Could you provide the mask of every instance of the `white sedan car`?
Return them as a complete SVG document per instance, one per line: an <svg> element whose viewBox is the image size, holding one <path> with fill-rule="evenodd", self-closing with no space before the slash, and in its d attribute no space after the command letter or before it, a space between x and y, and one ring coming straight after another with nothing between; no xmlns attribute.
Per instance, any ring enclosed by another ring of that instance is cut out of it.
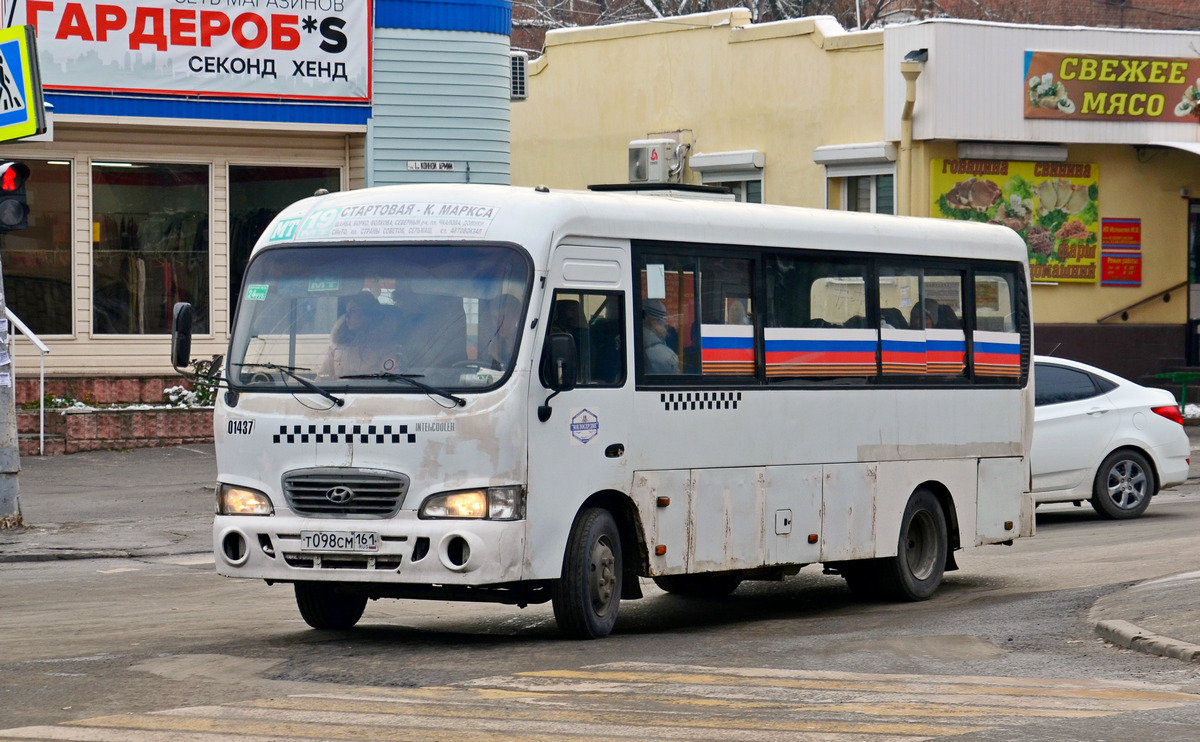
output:
<svg viewBox="0 0 1200 742"><path fill-rule="evenodd" d="M1188 475L1190 445L1174 395L1165 390L1145 387L1091 366L1063 359L1037 356L1035 360L1035 422L1031 456L1033 493L1036 503L1088 501L1103 518L1122 519L1140 516L1158 490L1185 482Z"/></svg>

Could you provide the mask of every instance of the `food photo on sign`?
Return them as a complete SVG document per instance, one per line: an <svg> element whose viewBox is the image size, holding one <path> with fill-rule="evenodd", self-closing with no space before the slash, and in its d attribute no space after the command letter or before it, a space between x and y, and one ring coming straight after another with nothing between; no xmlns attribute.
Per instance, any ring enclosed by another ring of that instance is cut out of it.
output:
<svg viewBox="0 0 1200 742"><path fill-rule="evenodd" d="M1022 236L1028 246L1032 281L1093 282L1097 281L1099 260L1098 167L1094 164L1051 163L949 159L932 160L931 187L931 216L996 224L1009 227Z"/></svg>

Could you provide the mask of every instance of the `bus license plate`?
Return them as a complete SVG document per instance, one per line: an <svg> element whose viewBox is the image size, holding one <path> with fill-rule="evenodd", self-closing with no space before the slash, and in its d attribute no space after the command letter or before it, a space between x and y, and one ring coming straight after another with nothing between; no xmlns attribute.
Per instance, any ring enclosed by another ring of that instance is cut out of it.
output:
<svg viewBox="0 0 1200 742"><path fill-rule="evenodd" d="M343 531L302 531L300 535L301 543L301 551L338 552L375 552L378 548L378 534L371 532Z"/></svg>

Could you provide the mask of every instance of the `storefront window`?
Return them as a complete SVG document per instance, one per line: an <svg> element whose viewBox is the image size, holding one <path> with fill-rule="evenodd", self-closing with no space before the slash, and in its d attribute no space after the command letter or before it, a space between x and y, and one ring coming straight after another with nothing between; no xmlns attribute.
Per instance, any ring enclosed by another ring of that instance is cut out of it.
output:
<svg viewBox="0 0 1200 742"><path fill-rule="evenodd" d="M173 304L187 300L196 308L193 330L202 335L209 331L209 167L205 165L112 162L92 165L93 217L93 288L94 332L98 334L169 334Z"/></svg>
<svg viewBox="0 0 1200 742"><path fill-rule="evenodd" d="M31 171L26 187L27 202L30 208L28 229L11 232L3 236L3 255L4 291L7 307L35 333L41 336L72 333L71 163L67 161L21 160Z"/></svg>
<svg viewBox="0 0 1200 742"><path fill-rule="evenodd" d="M273 218L288 205L304 198L313 196L320 188L330 192L340 190L340 172L338 168L248 166L230 166L229 173L230 314L235 311L241 292L242 279L252 247Z"/></svg>

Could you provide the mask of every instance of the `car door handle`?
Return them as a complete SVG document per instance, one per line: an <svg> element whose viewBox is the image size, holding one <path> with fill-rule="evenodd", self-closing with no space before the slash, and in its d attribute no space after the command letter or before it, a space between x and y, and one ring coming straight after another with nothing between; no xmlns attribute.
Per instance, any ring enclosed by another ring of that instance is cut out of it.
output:
<svg viewBox="0 0 1200 742"><path fill-rule="evenodd" d="M1089 410L1085 413L1091 416L1097 416L1102 415L1108 412L1110 410L1107 408L1093 408Z"/></svg>

